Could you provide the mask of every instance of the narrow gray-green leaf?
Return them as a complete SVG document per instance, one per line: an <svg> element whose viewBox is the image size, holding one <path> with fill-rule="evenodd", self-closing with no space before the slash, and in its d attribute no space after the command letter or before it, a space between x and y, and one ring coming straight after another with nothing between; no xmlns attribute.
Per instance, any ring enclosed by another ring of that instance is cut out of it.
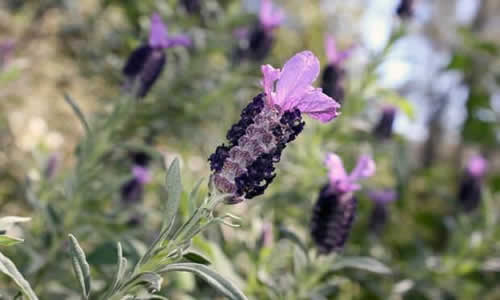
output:
<svg viewBox="0 0 500 300"><path fill-rule="evenodd" d="M189 213L192 214L193 214L196 207L196 202L199 189L201 185L204 180L204 178L201 178L196 184L192 190L189 196Z"/></svg>
<svg viewBox="0 0 500 300"><path fill-rule="evenodd" d="M308 258L307 253L307 249L305 245L299 237L293 232L285 228L280 228L279 233L280 238L282 239L286 239L290 241L294 244L297 245L304 254L307 260Z"/></svg>
<svg viewBox="0 0 500 300"><path fill-rule="evenodd" d="M23 239L10 236L6 235L0 235L0 246L11 246L16 244L21 243L24 241Z"/></svg>
<svg viewBox="0 0 500 300"><path fill-rule="evenodd" d="M84 127L87 133L88 134L92 133L89 125L85 117L85 116L77 104L68 94L64 93L64 97L65 101L69 104L73 111L80 121Z"/></svg>
<svg viewBox="0 0 500 300"><path fill-rule="evenodd" d="M152 272L144 272L137 275L131 280L127 283L127 287L130 288L140 285L144 286L150 293L154 293L160 290L162 285L163 279L159 274Z"/></svg>
<svg viewBox="0 0 500 300"><path fill-rule="evenodd" d="M75 272L75 274L80 283L82 289L82 293L86 300L89 298L91 286L90 273L90 268L85 256L84 252L80 246L76 238L71 234L69 234L70 244L70 250L72 258L73 267Z"/></svg>
<svg viewBox="0 0 500 300"><path fill-rule="evenodd" d="M247 298L240 289L236 287L233 283L223 277L219 274L213 270L204 265L193 263L174 263L166 266L158 271L160 273L175 271L184 271L193 273L199 276L216 289L227 297L233 300L246 300Z"/></svg>
<svg viewBox="0 0 500 300"><path fill-rule="evenodd" d="M168 227L173 220L178 211L181 195L182 190L182 186L179 160L176 158L171 164L167 172L166 185L167 201L165 209L165 213L163 227L164 228Z"/></svg>
<svg viewBox="0 0 500 300"><path fill-rule="evenodd" d="M12 279L20 288L23 294L30 300L38 300L38 298L32 289L30 285L23 276L18 270L14 263L0 252L0 271Z"/></svg>
<svg viewBox="0 0 500 300"><path fill-rule="evenodd" d="M117 267L117 271L115 281L113 285L113 289L111 290L115 290L120 284L121 280L122 280L126 270L127 266L127 260L123 257L123 253L121 243L117 242L117 262L118 266Z"/></svg>
<svg viewBox="0 0 500 300"><path fill-rule="evenodd" d="M210 265L211 263L209 259L207 257L200 253L196 251L192 250L188 250L187 252L183 254L183 258L184 258L194 263L196 263L206 265Z"/></svg>
<svg viewBox="0 0 500 300"><path fill-rule="evenodd" d="M332 265L332 270L336 271L345 268L354 268L364 270L375 273L382 274L391 274L391 270L386 266L380 262L375 259L368 257L341 257Z"/></svg>

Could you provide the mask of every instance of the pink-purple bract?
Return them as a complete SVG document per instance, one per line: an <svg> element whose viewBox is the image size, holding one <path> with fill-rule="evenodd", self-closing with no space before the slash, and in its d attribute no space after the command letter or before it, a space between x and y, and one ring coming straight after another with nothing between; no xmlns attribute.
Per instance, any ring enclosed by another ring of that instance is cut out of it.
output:
<svg viewBox="0 0 500 300"><path fill-rule="evenodd" d="M322 122L328 122L339 115L340 106L335 100L324 94L320 88L314 88L311 84L315 81L319 74L320 70L319 59L310 51L304 51L297 54L286 62L282 70L274 68L270 65L265 65L261 68L263 75L262 85L266 94L266 104L271 107L276 107L283 111L291 110L295 108Z"/></svg>
<svg viewBox="0 0 500 300"><path fill-rule="evenodd" d="M192 42L190 38L185 35L169 36L166 24L162 21L161 17L158 13L154 13L151 18L151 26L149 38L149 45L153 48L159 48L164 49L173 47L178 46L190 46Z"/></svg>
<svg viewBox="0 0 500 300"><path fill-rule="evenodd" d="M396 200L397 196L397 193L392 189L380 189L378 190L373 190L368 193L370 199L377 204L385 205L392 202Z"/></svg>
<svg viewBox="0 0 500 300"><path fill-rule="evenodd" d="M488 163L486 159L480 155L474 155L468 160L466 169L469 174L474 177L482 177L486 172L488 167Z"/></svg>
<svg viewBox="0 0 500 300"><path fill-rule="evenodd" d="M325 164L329 170L328 174L329 178L330 189L334 192L341 193L346 193L355 191L360 189L362 186L357 182L360 180L374 175L376 168L375 163L371 157L367 155L361 155L353 171L349 175L345 170L341 158L337 155L333 153L328 153L325 162Z"/></svg>
<svg viewBox="0 0 500 300"><path fill-rule="evenodd" d="M325 49L328 62L328 64L333 65L337 65L341 64L347 59L350 57L354 49L354 47L350 47L347 49L342 51L338 51L334 37L330 35L326 35L325 40Z"/></svg>
<svg viewBox="0 0 500 300"><path fill-rule="evenodd" d="M138 181L139 183L144 184L145 184L151 181L151 175L147 167L139 166L140 165L136 165L132 167L132 172L134 176Z"/></svg>
<svg viewBox="0 0 500 300"><path fill-rule="evenodd" d="M284 18L284 14L282 10L274 9L271 0L261 0L259 15L259 21L262 26L264 30L272 30L277 27L281 24Z"/></svg>

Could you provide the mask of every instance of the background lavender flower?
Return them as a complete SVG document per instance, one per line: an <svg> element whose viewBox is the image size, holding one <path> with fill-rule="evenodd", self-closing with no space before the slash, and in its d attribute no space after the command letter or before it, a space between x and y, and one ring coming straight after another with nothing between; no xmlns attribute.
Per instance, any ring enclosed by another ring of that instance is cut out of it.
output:
<svg viewBox="0 0 500 300"><path fill-rule="evenodd" d="M385 106L382 111L382 114L378 122L374 128L373 131L374 136L380 139L388 139L392 136L393 130L393 125L395 118L396 112L396 108L393 106Z"/></svg>
<svg viewBox="0 0 500 300"><path fill-rule="evenodd" d="M380 232L386 223L389 215L387 205L395 200L397 195L395 191L391 189L383 189L381 190L376 190L369 192L369 197L374 203L370 220L370 228L372 231L377 233Z"/></svg>
<svg viewBox="0 0 500 300"><path fill-rule="evenodd" d="M192 14L198 14L200 13L202 8L201 4L201 0L181 0L181 4L182 4L187 13Z"/></svg>
<svg viewBox="0 0 500 300"><path fill-rule="evenodd" d="M328 60L328 65L324 68L322 78L322 86L323 92L334 99L341 104L343 103L345 95L345 70L343 67L343 62L350 56L352 52L352 48L339 52L337 50L335 41L333 37L328 34L325 39L325 47L326 53Z"/></svg>
<svg viewBox="0 0 500 300"><path fill-rule="evenodd" d="M414 9L414 0L401 0L397 8L396 12L397 14L400 18L405 19L409 18L413 16L414 12L413 7Z"/></svg>
<svg viewBox="0 0 500 300"><path fill-rule="evenodd" d="M54 153L49 156L49 157L46 163L46 165L44 171L44 175L46 179L49 179L53 177L59 167L61 159L61 154L59 153Z"/></svg>
<svg viewBox="0 0 500 300"><path fill-rule="evenodd" d="M340 157L330 152L327 156L325 163L329 170L329 183L322 188L317 201L313 209L311 221L311 235L320 253L325 254L342 249L349 236L356 214L357 200L352 192L362 188L356 181L373 175L375 171L375 164L373 160L367 156L361 156L354 170L348 176L344 168Z"/></svg>
<svg viewBox="0 0 500 300"><path fill-rule="evenodd" d="M0 68L1 68L6 64L15 48L15 42L12 40L5 40L1 42L0 43Z"/></svg>
<svg viewBox="0 0 500 300"><path fill-rule="evenodd" d="M319 75L319 61L311 51L303 51L291 58L284 66L282 71L269 65L262 66L263 78L262 83L265 93L257 95L250 104L242 111L240 120L227 132L228 145L220 145L209 159L213 171L212 180L219 191L234 195L228 203L234 204L262 194L274 178L275 163L279 162L283 150L289 142L293 141L302 130L305 123L301 114L305 113L322 122L329 122L338 115L339 105L332 99L310 85Z"/></svg>
<svg viewBox="0 0 500 300"><path fill-rule="evenodd" d="M137 97L145 97L154 83L162 73L166 63L165 49L177 46L189 46L192 42L187 36L183 35L168 37L167 27L163 22L158 14L155 13L151 18L151 29L148 43L142 45L133 51L128 59L124 67L123 72L126 78L125 89L134 91Z"/></svg>
<svg viewBox="0 0 500 300"><path fill-rule="evenodd" d="M482 179L486 173L488 164L485 158L479 155L475 155L470 158L468 162L464 173L461 180L458 193L458 198L459 204L465 212L471 212L477 208L481 200L482 192Z"/></svg>
<svg viewBox="0 0 500 300"><path fill-rule="evenodd" d="M151 157L147 153L143 152L136 152L132 154L133 167L131 168L132 178L126 182L124 184L121 189L121 199L124 204L131 204L139 202L142 199L144 190L144 185L151 180L151 176L148 169L149 162L151 161Z"/></svg>
<svg viewBox="0 0 500 300"><path fill-rule="evenodd" d="M261 4L257 23L249 30L238 30L236 36L245 41L246 45L238 47L236 56L239 58L249 58L255 60L261 60L268 56L272 48L274 41L274 30L279 27L283 19L284 15L281 10L274 10L271 0L261 0Z"/></svg>

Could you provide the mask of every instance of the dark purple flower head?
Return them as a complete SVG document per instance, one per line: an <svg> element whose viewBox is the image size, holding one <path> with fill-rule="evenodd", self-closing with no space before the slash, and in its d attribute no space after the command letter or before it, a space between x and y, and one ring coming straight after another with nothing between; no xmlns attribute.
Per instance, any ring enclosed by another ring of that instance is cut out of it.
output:
<svg viewBox="0 0 500 300"><path fill-rule="evenodd" d="M369 197L375 204L384 205L385 205L394 201L397 199L397 193L392 189L380 189L378 190L373 190L368 193Z"/></svg>
<svg viewBox="0 0 500 300"><path fill-rule="evenodd" d="M346 194L330 193L328 185L325 185L320 192L319 196L312 213L311 226L311 236L321 254L328 254L334 251L342 250L349 236L356 215L357 199L350 193Z"/></svg>
<svg viewBox="0 0 500 300"><path fill-rule="evenodd" d="M397 110L397 108L393 106L388 105L383 108L382 114L377 124L373 130L373 133L377 138L382 139L388 139L392 136L393 130L393 125L395 118Z"/></svg>
<svg viewBox="0 0 500 300"><path fill-rule="evenodd" d="M386 205L396 200L397 196L396 192L391 189L381 189L379 190L374 190L369 192L369 197L374 203L374 204L370 220L370 228L373 232L378 233L380 232L386 223L389 216L388 206Z"/></svg>
<svg viewBox="0 0 500 300"><path fill-rule="evenodd" d="M335 41L333 37L328 34L325 39L325 47L328 63L326 67L324 68L322 78L322 86L324 93L331 97L341 104L343 103L345 92L345 70L342 63L350 56L354 48L352 47L346 50L338 52Z"/></svg>
<svg viewBox="0 0 500 300"><path fill-rule="evenodd" d="M329 183L323 187L313 210L311 222L311 234L314 241L318 248L320 253L325 254L342 249L349 235L355 218L357 202L353 192L361 188L358 182L359 180L373 175L375 171L375 162L369 157L364 155L359 158L356 166L352 172L348 175L343 166L341 159L336 154L328 153L325 163L329 170Z"/></svg>
<svg viewBox="0 0 500 300"><path fill-rule="evenodd" d="M130 204L139 202L142 198L144 190L144 185L151 181L151 175L148 166L151 159L147 153L143 152L136 152L132 154L133 165L131 170L132 178L125 183L121 189L121 196L122 202L126 204Z"/></svg>
<svg viewBox="0 0 500 300"><path fill-rule="evenodd" d="M254 27L249 30L248 28L241 28L235 31L234 36L241 40L245 40L246 42L245 46L237 48L237 54L238 58L249 58L255 60L261 60L268 56L272 48L275 39L273 31L280 26L284 17L283 11L274 9L271 0L261 0L258 23Z"/></svg>
<svg viewBox="0 0 500 300"><path fill-rule="evenodd" d="M339 114L340 105L317 88L310 85L317 77L319 73L319 61L311 51L304 51L295 55L284 65L283 70L276 69L269 65L261 66L264 77L261 83L265 92L258 95L253 100L241 113L241 119L227 132L228 145L219 146L209 159L213 172L212 179L217 189L224 193L234 194L229 202L233 204L261 195L274 178L274 164L280 160L281 153L288 143L294 140L303 129L302 112L322 122L329 122Z"/></svg>
<svg viewBox="0 0 500 300"><path fill-rule="evenodd" d="M133 51L124 67L123 72L127 79L125 85L125 89L135 91L137 97L144 97L149 91L154 83L158 78L163 70L166 62L165 49L177 46L191 46L191 41L187 36L183 35L170 37L167 31L167 27L163 22L158 14L155 13L151 18L151 28L148 43L142 45Z"/></svg>
<svg viewBox="0 0 500 300"><path fill-rule="evenodd" d="M414 14L414 0L401 0L401 1L398 6L396 12L399 17L403 19L407 19L413 16Z"/></svg>
<svg viewBox="0 0 500 300"><path fill-rule="evenodd" d="M458 198L459 204L465 212L471 212L476 209L479 205L481 200L482 192L482 180L487 170L488 164L485 158L479 155L474 155L468 160L466 168L461 180L459 189L458 194Z"/></svg>
<svg viewBox="0 0 500 300"><path fill-rule="evenodd" d="M200 13L202 8L201 4L201 0L182 0L181 3L184 7L187 13L192 14L198 14Z"/></svg>

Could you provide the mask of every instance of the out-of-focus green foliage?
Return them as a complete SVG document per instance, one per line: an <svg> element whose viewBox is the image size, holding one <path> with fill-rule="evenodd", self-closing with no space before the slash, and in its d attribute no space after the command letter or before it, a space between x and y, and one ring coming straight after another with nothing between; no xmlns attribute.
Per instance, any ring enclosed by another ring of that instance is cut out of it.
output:
<svg viewBox="0 0 500 300"><path fill-rule="evenodd" d="M31 217L31 222L16 224L28 220L0 218L0 272L0 298L11 299L20 293L31 299L78 299L83 295L89 299L120 299L128 293L153 299L324 299L499 299L500 295L500 182L498 145L500 136L498 99L500 45L482 36L475 26L442 25L440 29L454 36L448 44L415 21L394 20L394 28L386 47L379 51L368 50L360 39L364 4L322 1L275 1L286 11L287 19L277 33L272 53L263 61L235 61L236 31L257 21L251 6L235 0L205 0L200 14L188 14L178 0L117 1L113 0L78 1L58 0L30 1L8 0L0 5L0 41L9 38L16 40L16 49L0 67L0 214ZM326 65L322 39L327 31L337 36L340 46L356 45L360 53L347 62L346 98L340 116L332 123L322 125L307 117L305 131L286 149L277 170L277 176L264 195L236 206L223 206L208 185L209 170L207 158L223 140L226 133L250 99L260 92L260 65L266 63L279 67L295 52L310 48ZM406 97L412 93L412 82L398 89L382 84L380 68L387 61L398 42L417 33L447 49L450 59L442 71L458 71L467 90L466 117L462 127L456 129L456 139L435 135L441 127L428 122L429 140L413 141L411 128L384 142L373 137L372 131L384 104L393 104L409 123L433 108L422 106L431 101L411 102ZM363 190L357 193L358 212L352 233L343 252L319 256L309 234L312 207L328 177L322 161L327 152L339 153L349 171L360 154L370 153L377 163L377 175L363 183ZM188 34L193 40L193 47L167 49L167 67L147 97L139 101L123 95L121 70L130 52L148 38L149 17L154 11L162 15L170 32ZM479 209L468 215L457 204L457 192L466 156L479 150L490 160ZM131 177L130 151L146 151L151 157L152 181L145 185L144 197L139 203L127 204L120 200L120 189ZM399 198L388 206L388 220L382 230L374 233L371 223L373 205L367 191L389 187L397 191ZM57 162L53 173L46 174L50 158ZM426 149L438 156L424 164ZM271 227L271 237L264 242L263 231Z"/></svg>

